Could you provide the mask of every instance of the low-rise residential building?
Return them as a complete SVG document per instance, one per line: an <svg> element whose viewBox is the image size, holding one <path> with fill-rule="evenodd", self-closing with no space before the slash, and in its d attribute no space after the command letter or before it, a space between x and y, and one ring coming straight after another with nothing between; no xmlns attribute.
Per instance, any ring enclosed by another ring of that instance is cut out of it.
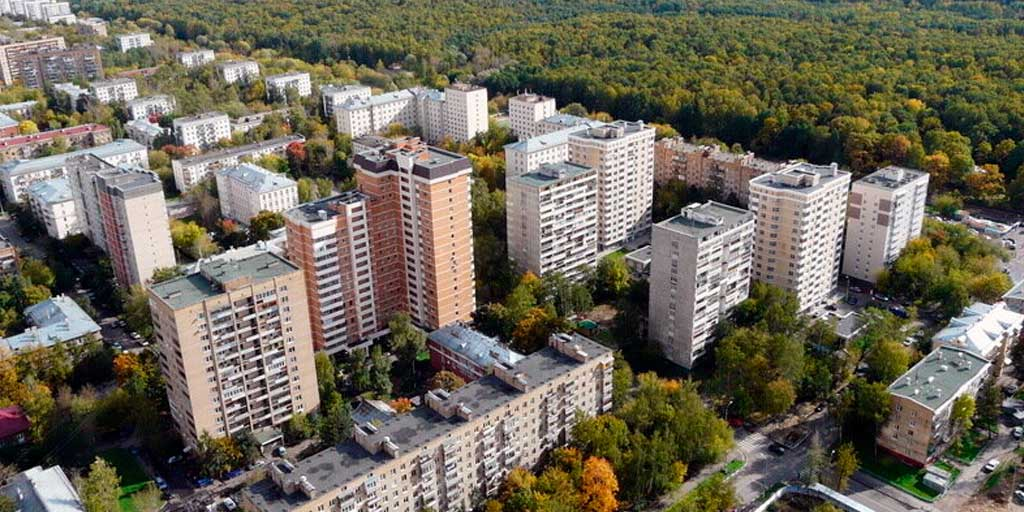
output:
<svg viewBox="0 0 1024 512"><path fill-rule="evenodd" d="M369 134L384 132L391 124L399 124L408 128L414 128L418 126L417 108L416 97L412 90L407 89L372 96L365 98L359 96L347 99L344 103L334 106L336 127L339 132L347 134L354 138Z"/></svg>
<svg viewBox="0 0 1024 512"><path fill-rule="evenodd" d="M752 152L736 153L723 150L720 146L691 144L681 137L661 139L655 145L655 181L661 185L672 180L680 180L690 185L706 190L725 200L732 199L744 205L748 202L750 180L761 175L777 171L785 165L756 157Z"/></svg>
<svg viewBox="0 0 1024 512"><path fill-rule="evenodd" d="M748 297L754 232L754 216L750 211L710 201L703 204L695 203L683 208L680 214L654 225L652 232L650 274L651 297L657 297L649 303L649 336L658 343L667 359L686 368L692 368L696 361L708 352L718 322L735 306Z"/></svg>
<svg viewBox="0 0 1024 512"><path fill-rule="evenodd" d="M95 98L102 103L107 104L114 102L127 102L138 97L138 91L136 81L131 78L117 78L112 80L97 81L90 83L90 91Z"/></svg>
<svg viewBox="0 0 1024 512"><path fill-rule="evenodd" d="M126 53L130 50L152 46L153 42L149 33L143 32L139 32L135 33L116 35L117 45L121 53Z"/></svg>
<svg viewBox="0 0 1024 512"><path fill-rule="evenodd" d="M12 137L18 135L20 132L20 122L4 113L0 112L0 137Z"/></svg>
<svg viewBox="0 0 1024 512"><path fill-rule="evenodd" d="M8 64L12 71L26 87L41 88L48 84L73 80L91 80L103 78L103 69L100 53L97 48L88 46L77 46L69 49L43 49L19 54L9 58Z"/></svg>
<svg viewBox="0 0 1024 512"><path fill-rule="evenodd" d="M149 121L148 119L140 118L128 122L124 124L126 134L130 139L151 149L155 148L158 143L162 140L168 140L164 137L169 137L169 130Z"/></svg>
<svg viewBox="0 0 1024 512"><path fill-rule="evenodd" d="M260 69L259 64L255 61L244 60L246 61L230 61L217 64L217 68L223 80L230 84L238 82L244 83L248 83L260 76Z"/></svg>
<svg viewBox="0 0 1024 512"><path fill-rule="evenodd" d="M929 180L929 173L894 166L890 166L876 171L853 183L849 196L842 272L851 277L872 283L876 282L878 274L898 258L903 248L921 233Z"/></svg>
<svg viewBox="0 0 1024 512"><path fill-rule="evenodd" d="M0 408L0 449L24 445L30 438L30 433L31 423L21 407L15 405Z"/></svg>
<svg viewBox="0 0 1024 512"><path fill-rule="evenodd" d="M393 512L413 512L427 508L442 511L469 509L483 497L494 496L512 468L535 466L546 451L568 441L578 413L594 415L609 411L612 404L612 380L613 358L610 350L579 335L553 334L547 347L523 358L511 366L495 363L490 374L451 392L432 390L425 395L425 405L383 421L355 425L353 438L294 464L279 462L270 465L265 478L243 489L241 498L243 507L258 512L313 512L323 510L355 510L363 508Z"/></svg>
<svg viewBox="0 0 1024 512"><path fill-rule="evenodd" d="M67 178L58 178L52 180L37 182L28 187L27 193L28 201L34 217L45 226L48 236L61 241L68 236L81 233L82 228L78 218L74 198Z"/></svg>
<svg viewBox="0 0 1024 512"><path fill-rule="evenodd" d="M650 245L646 245L626 254L624 258L625 263L635 278L647 280L650 274L653 252Z"/></svg>
<svg viewBox="0 0 1024 512"><path fill-rule="evenodd" d="M171 96L161 94L144 97L138 97L128 101L126 105L129 115L132 120L156 118L169 114L175 109L176 103L175 99Z"/></svg>
<svg viewBox="0 0 1024 512"><path fill-rule="evenodd" d="M460 322L457 322L431 332L428 336L427 345L430 355L432 367L438 371L451 371L468 382L474 381L490 374L494 365L499 364L513 368L524 356L514 351L496 338L487 336Z"/></svg>
<svg viewBox="0 0 1024 512"><path fill-rule="evenodd" d="M202 149L206 149L214 146L220 141L231 137L229 116L221 112L208 112L198 115L174 119L173 128L177 144L184 146L192 146Z"/></svg>
<svg viewBox="0 0 1024 512"><path fill-rule="evenodd" d="M582 268L595 265L597 256L597 170L566 162L544 164L533 172L506 179L506 198L508 255L520 272L530 271L538 275L561 273L569 277L576 277Z"/></svg>
<svg viewBox="0 0 1024 512"><path fill-rule="evenodd" d="M200 49L198 50L180 52L176 54L176 59L185 67L190 69L202 66L215 60L215 54L213 50L207 49Z"/></svg>
<svg viewBox="0 0 1024 512"><path fill-rule="evenodd" d="M282 212L298 205L297 183L284 175L273 172L250 163L242 163L238 165L222 169L216 172L216 181L222 215L246 224L261 211Z"/></svg>
<svg viewBox="0 0 1024 512"><path fill-rule="evenodd" d="M1003 296L1003 299L1006 304L1008 309L1017 313L1024 314L1024 278Z"/></svg>
<svg viewBox="0 0 1024 512"><path fill-rule="evenodd" d="M361 92L346 98L343 103L332 105L338 131L355 137L384 132L391 125L398 124L411 129L419 129L423 139L431 143L438 143L447 138L457 142L464 142L488 130L487 90L482 87L457 83L449 86L443 91L421 88L406 89L367 97Z"/></svg>
<svg viewBox="0 0 1024 512"><path fill-rule="evenodd" d="M19 70L15 67L11 67L11 59L23 54L48 50L62 50L66 48L65 39L59 37L49 37L26 41L16 42L0 45L0 78L5 86L15 85L16 80L21 79Z"/></svg>
<svg viewBox="0 0 1024 512"><path fill-rule="evenodd" d="M194 273L153 285L149 290L153 324L172 418L186 445L195 447L204 432L216 438L247 431L260 432L284 424L295 414L315 412L319 401L312 345L309 341L309 319L302 271L286 260L272 253L243 251L237 255L230 252L200 263Z"/></svg>
<svg viewBox="0 0 1024 512"><path fill-rule="evenodd" d="M0 495L4 495L14 501L15 509L21 512L48 512L52 511L69 512L85 512L86 510L75 488L59 465L44 469L38 465L8 478L6 485L0 486Z"/></svg>
<svg viewBox="0 0 1024 512"><path fill-rule="evenodd" d="M350 99L369 100L372 94L372 89L368 86L357 84L351 84L347 85L327 85L321 86L320 91L323 104L322 106L325 119L334 119L336 109Z"/></svg>
<svg viewBox="0 0 1024 512"><path fill-rule="evenodd" d="M916 466L927 466L945 451L952 439L950 416L955 400L964 395L975 396L989 373L989 361L973 353L953 347L943 346L934 350L887 387L892 400L892 412L877 436L878 446L906 462Z"/></svg>
<svg viewBox="0 0 1024 512"><path fill-rule="evenodd" d="M69 159L83 155L93 155L113 165L129 164L145 167L149 165L147 148L131 140L119 139L107 144L57 155L29 160L15 160L0 164L0 180L7 201L16 203L26 199L25 190L34 183L67 176L66 165Z"/></svg>
<svg viewBox="0 0 1024 512"><path fill-rule="evenodd" d="M35 99L26 101L0 105L0 112L9 116L19 116L23 118L27 118L31 116L38 102Z"/></svg>
<svg viewBox="0 0 1024 512"><path fill-rule="evenodd" d="M544 96L532 93L522 93L508 99L508 110L511 132L521 140L526 140L537 135L537 124L544 119L557 114L556 103L554 98Z"/></svg>
<svg viewBox="0 0 1024 512"><path fill-rule="evenodd" d="M78 86L71 82L64 82L60 83L53 84L53 90L57 93L66 95L71 105L77 105L80 100L89 96L90 92L86 89Z"/></svg>
<svg viewBox="0 0 1024 512"><path fill-rule="evenodd" d="M287 91L291 89L300 97L309 97L312 93L310 74L306 72L293 72L295 71L274 75L269 75L265 77L266 90L268 99L271 101L287 99Z"/></svg>
<svg viewBox="0 0 1024 512"><path fill-rule="evenodd" d="M756 218L753 279L791 291L798 298L802 312L823 306L836 287L838 281L850 178L849 172L839 170L836 164L825 166L802 163L794 163L777 172L765 174L751 180L749 206Z"/></svg>
<svg viewBox="0 0 1024 512"><path fill-rule="evenodd" d="M0 342L11 352L18 353L41 347L47 348L60 344L80 344L91 338L98 336L101 330L99 325L90 317L81 308L73 299L64 295L60 295L28 307L24 312L26 320L30 327L22 333L4 338Z"/></svg>
<svg viewBox="0 0 1024 512"><path fill-rule="evenodd" d="M94 124L84 124L76 126L26 135L21 135L0 139L0 159L5 161L36 158L47 152L48 149L56 145L62 145L67 148L73 150L99 146L113 142L110 128L104 125Z"/></svg>
<svg viewBox="0 0 1024 512"><path fill-rule="evenodd" d="M18 17L40 22L74 24L76 20L76 16L71 11L70 3L53 0L5 0L0 3L0 14L8 16Z"/></svg>
<svg viewBox="0 0 1024 512"><path fill-rule="evenodd" d="M86 35L94 35L107 38L108 32L107 22L101 18L95 17L90 17L88 18L80 18L77 20L78 28L78 33Z"/></svg>
<svg viewBox="0 0 1024 512"><path fill-rule="evenodd" d="M19 261L17 248L4 236L0 234L0 276L13 275L19 273Z"/></svg>
<svg viewBox="0 0 1024 512"><path fill-rule="evenodd" d="M1002 302L991 305L977 302L964 309L960 315L950 320L946 327L935 334L932 339L932 347L949 346L965 350L991 361L995 361L1006 356L1009 348L1019 338L1024 321L1024 314L1012 311Z"/></svg>
<svg viewBox="0 0 1024 512"><path fill-rule="evenodd" d="M285 137L234 147L222 149L191 157L172 161L175 185L179 191L185 192L203 180L212 172L224 167L236 165L245 157L257 162L261 157L271 154L284 156L287 147L292 144L304 142L304 137L297 135L290 135Z"/></svg>
<svg viewBox="0 0 1024 512"><path fill-rule="evenodd" d="M233 134L237 132L246 133L255 128L263 124L264 120L268 117L273 116L279 116L285 121L290 120L290 110L285 108L264 112L251 114L233 119L231 121L231 133Z"/></svg>

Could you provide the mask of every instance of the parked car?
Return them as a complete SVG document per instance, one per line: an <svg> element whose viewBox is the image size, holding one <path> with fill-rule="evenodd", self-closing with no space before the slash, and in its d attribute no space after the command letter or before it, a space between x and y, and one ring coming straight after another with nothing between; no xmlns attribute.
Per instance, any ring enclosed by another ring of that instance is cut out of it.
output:
<svg viewBox="0 0 1024 512"><path fill-rule="evenodd" d="M983 466L982 471L990 473L996 470L1001 462L997 459L991 459Z"/></svg>
<svg viewBox="0 0 1024 512"><path fill-rule="evenodd" d="M879 294L873 294L874 298L879 301L884 302L890 302L892 301L891 297L888 296L883 294L877 293Z"/></svg>
<svg viewBox="0 0 1024 512"><path fill-rule="evenodd" d="M786 452L786 448L780 444L775 443L770 446L769 450L773 453L780 456L785 455Z"/></svg>
<svg viewBox="0 0 1024 512"><path fill-rule="evenodd" d="M1010 396L1014 395L1018 392L1020 388L1017 384L1009 384L1003 388L1006 395Z"/></svg>
<svg viewBox="0 0 1024 512"><path fill-rule="evenodd" d="M1002 243L1004 247L1009 249L1014 250L1016 249L1016 242L1014 239L1006 238L1002 240Z"/></svg>
<svg viewBox="0 0 1024 512"><path fill-rule="evenodd" d="M158 489L162 491L166 491L169 487L168 483L160 476L154 476L154 482Z"/></svg>
<svg viewBox="0 0 1024 512"><path fill-rule="evenodd" d="M284 457L286 453L286 448L283 446L279 446L273 451L274 455L280 457Z"/></svg>
<svg viewBox="0 0 1024 512"><path fill-rule="evenodd" d="M181 461L183 457L181 456L183 455L175 455L168 458L167 463L169 465L171 465Z"/></svg>
<svg viewBox="0 0 1024 512"><path fill-rule="evenodd" d="M133 332L130 333L130 338L133 340L139 340L141 337L138 333L133 331Z"/></svg>
<svg viewBox="0 0 1024 512"><path fill-rule="evenodd" d="M855 305L859 302L858 301L856 297L851 296L847 298L845 302L849 305Z"/></svg>
<svg viewBox="0 0 1024 512"><path fill-rule="evenodd" d="M228 511L233 511L238 509L237 505L232 498L228 497L230 498L225 498L222 502L224 509Z"/></svg>
<svg viewBox="0 0 1024 512"><path fill-rule="evenodd" d="M229 480L237 477L243 474L244 473L244 469L240 468L228 472L225 476L224 480Z"/></svg>
<svg viewBox="0 0 1024 512"><path fill-rule="evenodd" d="M1020 426L1017 426L1012 429L1011 433L1013 438L1017 440L1020 440L1023 436L1024 438L1024 427Z"/></svg>
<svg viewBox="0 0 1024 512"><path fill-rule="evenodd" d="M195 482L196 486L200 488L206 487L211 485L215 482L210 478L202 477L204 478L197 478Z"/></svg>
<svg viewBox="0 0 1024 512"><path fill-rule="evenodd" d="M909 318L909 313L904 307L896 305L892 305L888 309L891 313L896 316L904 319Z"/></svg>
<svg viewBox="0 0 1024 512"><path fill-rule="evenodd" d="M1024 491L1018 489L1014 492L1014 496L1015 500L1019 503L1024 504Z"/></svg>

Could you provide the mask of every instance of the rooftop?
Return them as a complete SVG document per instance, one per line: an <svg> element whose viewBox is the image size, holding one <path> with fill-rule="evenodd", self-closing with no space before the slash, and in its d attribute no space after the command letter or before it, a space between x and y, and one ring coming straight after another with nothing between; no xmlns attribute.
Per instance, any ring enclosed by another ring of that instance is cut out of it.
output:
<svg viewBox="0 0 1024 512"><path fill-rule="evenodd" d="M265 81L282 80L289 80L297 78L309 78L309 73L305 72L295 71L291 71L283 73L265 76Z"/></svg>
<svg viewBox="0 0 1024 512"><path fill-rule="evenodd" d="M164 129L157 124L151 123L147 118L140 118L128 122L124 124L125 127L143 132L152 137L156 137L164 133Z"/></svg>
<svg viewBox="0 0 1024 512"><path fill-rule="evenodd" d="M38 102L35 100L31 100L20 102L0 105L0 112L5 112L18 111L33 108Z"/></svg>
<svg viewBox="0 0 1024 512"><path fill-rule="evenodd" d="M1024 301L1024 279L1023 279L1010 289L1003 297L1005 299L1010 299L1015 300Z"/></svg>
<svg viewBox="0 0 1024 512"><path fill-rule="evenodd" d="M703 204L694 203L682 208L680 214L672 217L657 224L659 228L667 229L690 237L705 240L709 237L718 236L744 223L753 222L754 218L753 214L747 210L712 201Z"/></svg>
<svg viewBox="0 0 1024 512"><path fill-rule="evenodd" d="M931 352L905 373L894 381L888 388L891 394L913 400L935 412L958 394L963 386L988 369L990 363L981 357L961 349L946 347L939 347Z"/></svg>
<svg viewBox="0 0 1024 512"><path fill-rule="evenodd" d="M976 302L964 309L960 316L954 318L941 330L933 336L932 340L935 345L946 345L958 347L984 357L989 357L993 351L999 348L1005 338L1019 332L1024 321L1024 315L1008 310L1004 302L991 305L980 302Z"/></svg>
<svg viewBox="0 0 1024 512"><path fill-rule="evenodd" d="M219 170L216 174L223 177L234 180L252 191L260 193L264 193L295 186L296 182L281 174L275 173L251 163L241 163L241 164Z"/></svg>
<svg viewBox="0 0 1024 512"><path fill-rule="evenodd" d="M283 137L259 142L235 147L222 149L175 161L180 166L186 167L199 164L219 161L225 159L235 158L249 154L263 151L269 148L285 146L297 142L302 142L306 139L296 134Z"/></svg>
<svg viewBox="0 0 1024 512"><path fill-rule="evenodd" d="M535 187L542 187L573 179L588 173L593 173L593 169L589 167L568 162L559 162L557 163L546 163L538 167L535 171L511 178L510 179L524 185Z"/></svg>
<svg viewBox="0 0 1024 512"><path fill-rule="evenodd" d="M158 193L163 197L163 190L160 178L153 172L139 167L129 166L119 166L110 169L106 169L97 174L95 179L107 187L108 191L119 197L129 198Z"/></svg>
<svg viewBox="0 0 1024 512"><path fill-rule="evenodd" d="M465 83L457 82L447 86L446 89L461 91L466 92L474 91L478 90L485 89L484 87L477 85Z"/></svg>
<svg viewBox="0 0 1024 512"><path fill-rule="evenodd" d="M248 60L235 60L233 61L227 61L218 63L217 67L222 69L229 68L241 67L254 66L252 65L258 66L258 63L256 61Z"/></svg>
<svg viewBox="0 0 1024 512"><path fill-rule="evenodd" d="M28 322L33 326L22 333L3 339L3 343L12 351L16 352L37 346L48 347L61 343L81 338L87 335L100 332L100 327L81 308L75 301L65 295L60 295L26 308L24 312Z"/></svg>
<svg viewBox="0 0 1024 512"><path fill-rule="evenodd" d="M919 180L927 181L929 175L925 172L896 166L887 166L874 172L855 182L856 185L890 189L896 189Z"/></svg>
<svg viewBox="0 0 1024 512"><path fill-rule="evenodd" d="M226 122L229 119L226 113L215 111L198 114L193 116L175 118L172 125L176 127L180 125L196 122L207 121L213 119L223 118Z"/></svg>
<svg viewBox="0 0 1024 512"><path fill-rule="evenodd" d="M224 258L199 261L198 270L187 275L156 284L151 287L151 294L161 300L174 310L191 306L220 295L237 280L245 278L255 284L296 272L298 268L280 256L269 252L260 252L256 254L248 254L238 259Z"/></svg>
<svg viewBox="0 0 1024 512"><path fill-rule="evenodd" d="M389 92L371 96L367 99L357 97L348 99L341 105L338 108L345 110L352 110L365 108L400 101L407 101L414 98L414 93L412 89L405 89L397 91Z"/></svg>
<svg viewBox="0 0 1024 512"><path fill-rule="evenodd" d="M543 119L543 122L550 125L557 125L565 127L574 127L586 123L591 120L586 118L569 114L560 113L553 116Z"/></svg>
<svg viewBox="0 0 1024 512"><path fill-rule="evenodd" d="M384 450L372 455L355 441L351 439L322 451L297 463L288 477L297 479L305 477L319 493L328 492L356 479L363 477L391 458ZM370 441L378 443L387 438L406 454L416 449L443 437L466 424L457 414L446 418L427 406L420 406L408 413L396 416L380 425L370 436ZM521 396L522 392L515 389L495 375L488 375L450 393L446 403L460 404L470 410L473 416L484 416ZM579 362L551 347L547 347L520 360L512 369L526 380L530 389L535 389L579 366ZM243 492L264 512L285 512L309 500L302 492L286 494L268 478L247 487ZM598 357L609 352L609 349L581 336L574 336L573 341L589 356Z"/></svg>
<svg viewBox="0 0 1024 512"><path fill-rule="evenodd" d="M15 405L3 408L0 408L0 440L6 439L26 431L31 427L31 423L20 406Z"/></svg>
<svg viewBox="0 0 1024 512"><path fill-rule="evenodd" d="M123 85L131 83L131 84L135 84L135 80L131 78L114 78L114 79L94 81L90 83L90 87L94 89Z"/></svg>
<svg viewBox="0 0 1024 512"><path fill-rule="evenodd" d="M541 103L553 100L553 98L541 95L534 93L527 93L529 92L520 94L508 99L526 103Z"/></svg>
<svg viewBox="0 0 1024 512"><path fill-rule="evenodd" d="M60 137L66 137L98 132L110 131L110 128L104 125L90 123L71 127L25 135L21 135L0 139L0 148L11 147L35 142L48 141Z"/></svg>
<svg viewBox="0 0 1024 512"><path fill-rule="evenodd" d="M50 180L37 182L30 185L27 189L28 193L43 202L49 204L61 203L73 200L73 197L69 182L66 178L58 178Z"/></svg>
<svg viewBox="0 0 1024 512"><path fill-rule="evenodd" d="M393 144L390 148L377 149L357 154L353 157L353 162L356 167L367 172L378 173L402 169L411 170L414 175L432 180L471 170L471 163L465 156L428 145L416 139L411 139Z"/></svg>
<svg viewBox="0 0 1024 512"><path fill-rule="evenodd" d="M68 159L79 156L92 155L101 159L138 151L146 151L145 147L130 139L119 139L104 145L52 156L28 160L15 160L0 164L0 173L11 176L15 176L53 169L63 166Z"/></svg>
<svg viewBox="0 0 1024 512"><path fill-rule="evenodd" d="M371 88L368 86L360 84L353 84L335 85L331 84L321 86L320 90L322 95L327 95L335 93L357 91L361 91L365 90L368 94Z"/></svg>
<svg viewBox="0 0 1024 512"><path fill-rule="evenodd" d="M553 147L567 144L570 135L588 128L599 126L605 124L598 121L587 120L582 118L577 118L583 121L578 124L574 124L562 129L515 142L504 146L506 151L516 151L526 153L530 153L547 149Z"/></svg>
<svg viewBox="0 0 1024 512"><path fill-rule="evenodd" d="M788 165L776 172L765 174L751 179L750 184L781 190L788 190L808 194L821 189L827 185L843 179L849 179L850 172L839 170L837 164L833 163L829 165L817 165L804 162L797 162Z"/></svg>
<svg viewBox="0 0 1024 512"><path fill-rule="evenodd" d="M19 126L19 122L0 110L0 128L7 128Z"/></svg>
<svg viewBox="0 0 1024 512"><path fill-rule="evenodd" d="M599 141L612 140L643 132L647 132L654 133L654 128L648 126L642 121L631 121L617 120L611 123L602 123L596 126L592 125L588 125L587 129L571 133L569 137L591 141Z"/></svg>
<svg viewBox="0 0 1024 512"><path fill-rule="evenodd" d="M350 190L340 194L326 198L311 202L305 203L284 212L285 216L297 221L310 223L331 219L338 215L339 205L349 205L358 204L367 201L368 196L357 190Z"/></svg>
<svg viewBox="0 0 1024 512"><path fill-rule="evenodd" d="M19 512L85 512L85 508L81 501L77 492L59 465L44 469L37 466L9 478L7 486L0 487L0 493L14 499ZM22 502L18 502L20 496Z"/></svg>
<svg viewBox="0 0 1024 512"><path fill-rule="evenodd" d="M158 95L154 95L142 97L138 97L128 101L126 105L130 107L134 105L147 105L153 103L169 103L173 100L169 95L159 94Z"/></svg>
<svg viewBox="0 0 1024 512"><path fill-rule="evenodd" d="M509 366L513 366L525 357L512 350L496 338L487 336L461 323L454 323L431 332L428 337L429 341L445 347L454 352L466 357L479 367L487 369L496 363L502 363Z"/></svg>

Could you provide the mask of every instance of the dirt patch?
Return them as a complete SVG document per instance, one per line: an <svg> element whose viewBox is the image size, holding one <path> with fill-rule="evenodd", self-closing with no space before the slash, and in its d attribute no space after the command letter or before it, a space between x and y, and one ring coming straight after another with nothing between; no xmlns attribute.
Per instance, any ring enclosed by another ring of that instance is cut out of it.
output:
<svg viewBox="0 0 1024 512"><path fill-rule="evenodd" d="M586 318L595 322L605 328L610 328L617 312L616 308L610 305L603 304L595 307L585 315Z"/></svg>

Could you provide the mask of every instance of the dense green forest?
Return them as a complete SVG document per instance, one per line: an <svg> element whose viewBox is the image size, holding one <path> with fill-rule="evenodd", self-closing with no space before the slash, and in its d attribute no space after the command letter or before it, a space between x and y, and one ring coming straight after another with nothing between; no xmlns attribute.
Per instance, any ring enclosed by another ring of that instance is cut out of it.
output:
<svg viewBox="0 0 1024 512"><path fill-rule="evenodd" d="M1020 204L1024 199L1024 115L1024 2L976 1L626 0L622 1L522 0L296 0L241 2L222 0L79 0L80 7L108 18L124 17L206 45L241 49L274 48L305 61L331 63L347 60L380 69L400 67L430 84L456 79L483 82L496 94L528 88L557 97L561 105L573 102L623 118L672 123L683 135L711 136L773 158L805 158L815 162L838 161L860 173L889 162L928 169L936 187L964 188L973 198L996 204Z"/></svg>

